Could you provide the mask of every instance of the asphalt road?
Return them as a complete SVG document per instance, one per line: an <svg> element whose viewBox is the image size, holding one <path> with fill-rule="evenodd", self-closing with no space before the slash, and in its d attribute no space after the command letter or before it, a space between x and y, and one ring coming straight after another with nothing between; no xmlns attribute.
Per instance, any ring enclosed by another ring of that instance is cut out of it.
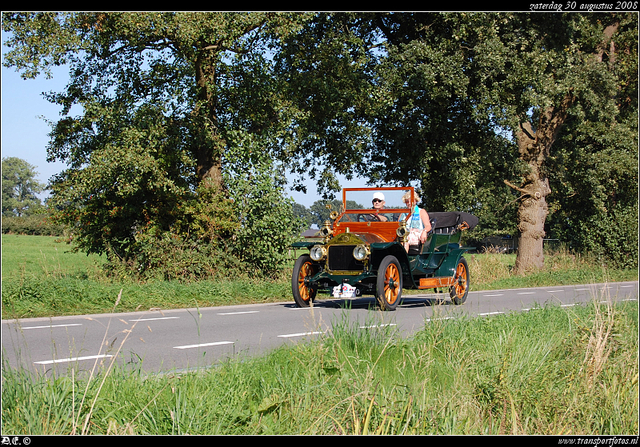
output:
<svg viewBox="0 0 640 447"><path fill-rule="evenodd" d="M95 367L104 369L114 360L149 373L177 371L208 367L229 356L256 355L282 345L320 336L330 331L333 325L348 322L350 326L369 330L390 325L398 332L398 337L408 336L436 318L452 318L463 315L489 317L505 313L525 311L548 302L567 307L594 301L638 300L638 281L617 283L470 292L466 303L458 307L447 301L441 305L436 304L437 294L406 295L395 312L381 312L375 308L373 298L368 297L351 300L319 299L312 308L300 309L293 302L208 308L28 319L2 321L2 359L13 367L22 366L31 371L49 374L65 374L74 369L75 374L86 373Z"/></svg>

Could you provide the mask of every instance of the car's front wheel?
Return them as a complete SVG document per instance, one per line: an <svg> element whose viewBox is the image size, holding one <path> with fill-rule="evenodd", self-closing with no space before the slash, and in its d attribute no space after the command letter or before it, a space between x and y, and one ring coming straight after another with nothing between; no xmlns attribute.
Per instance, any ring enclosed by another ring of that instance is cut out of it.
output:
<svg viewBox="0 0 640 447"><path fill-rule="evenodd" d="M376 297L379 305L382 310L395 310L401 299L402 287L402 271L398 259L391 255L387 255L382 261L378 269Z"/></svg>
<svg viewBox="0 0 640 447"><path fill-rule="evenodd" d="M309 282L309 279L317 272L317 268L309 255L301 255L296 261L294 265L292 277L292 291L295 302L300 307L309 307L310 304L315 298L317 291Z"/></svg>

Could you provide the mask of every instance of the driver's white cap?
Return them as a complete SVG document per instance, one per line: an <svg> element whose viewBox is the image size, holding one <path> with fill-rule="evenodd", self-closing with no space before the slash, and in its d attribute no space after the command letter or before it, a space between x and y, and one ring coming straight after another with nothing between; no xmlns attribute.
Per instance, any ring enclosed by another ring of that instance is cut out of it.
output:
<svg viewBox="0 0 640 447"><path fill-rule="evenodd" d="M373 195L373 199L378 199L384 201L385 199L384 194L380 192L375 192Z"/></svg>

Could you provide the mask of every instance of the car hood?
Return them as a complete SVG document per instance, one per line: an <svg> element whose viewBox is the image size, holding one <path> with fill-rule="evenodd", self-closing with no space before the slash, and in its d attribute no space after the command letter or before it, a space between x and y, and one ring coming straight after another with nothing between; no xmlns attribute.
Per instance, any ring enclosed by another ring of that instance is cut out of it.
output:
<svg viewBox="0 0 640 447"><path fill-rule="evenodd" d="M349 245L368 244L380 242L385 242L381 237L375 234L369 233L362 233L342 233L336 236L329 241L329 245L333 244L340 245Z"/></svg>

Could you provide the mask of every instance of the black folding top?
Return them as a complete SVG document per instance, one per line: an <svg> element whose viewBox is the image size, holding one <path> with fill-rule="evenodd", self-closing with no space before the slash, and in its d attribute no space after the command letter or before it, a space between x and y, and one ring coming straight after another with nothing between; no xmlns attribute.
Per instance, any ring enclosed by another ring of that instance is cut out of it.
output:
<svg viewBox="0 0 640 447"><path fill-rule="evenodd" d="M469 228L467 229L473 229L478 223L479 219L474 215L464 212L428 212L430 218L436 220L434 229L454 227L466 222Z"/></svg>

